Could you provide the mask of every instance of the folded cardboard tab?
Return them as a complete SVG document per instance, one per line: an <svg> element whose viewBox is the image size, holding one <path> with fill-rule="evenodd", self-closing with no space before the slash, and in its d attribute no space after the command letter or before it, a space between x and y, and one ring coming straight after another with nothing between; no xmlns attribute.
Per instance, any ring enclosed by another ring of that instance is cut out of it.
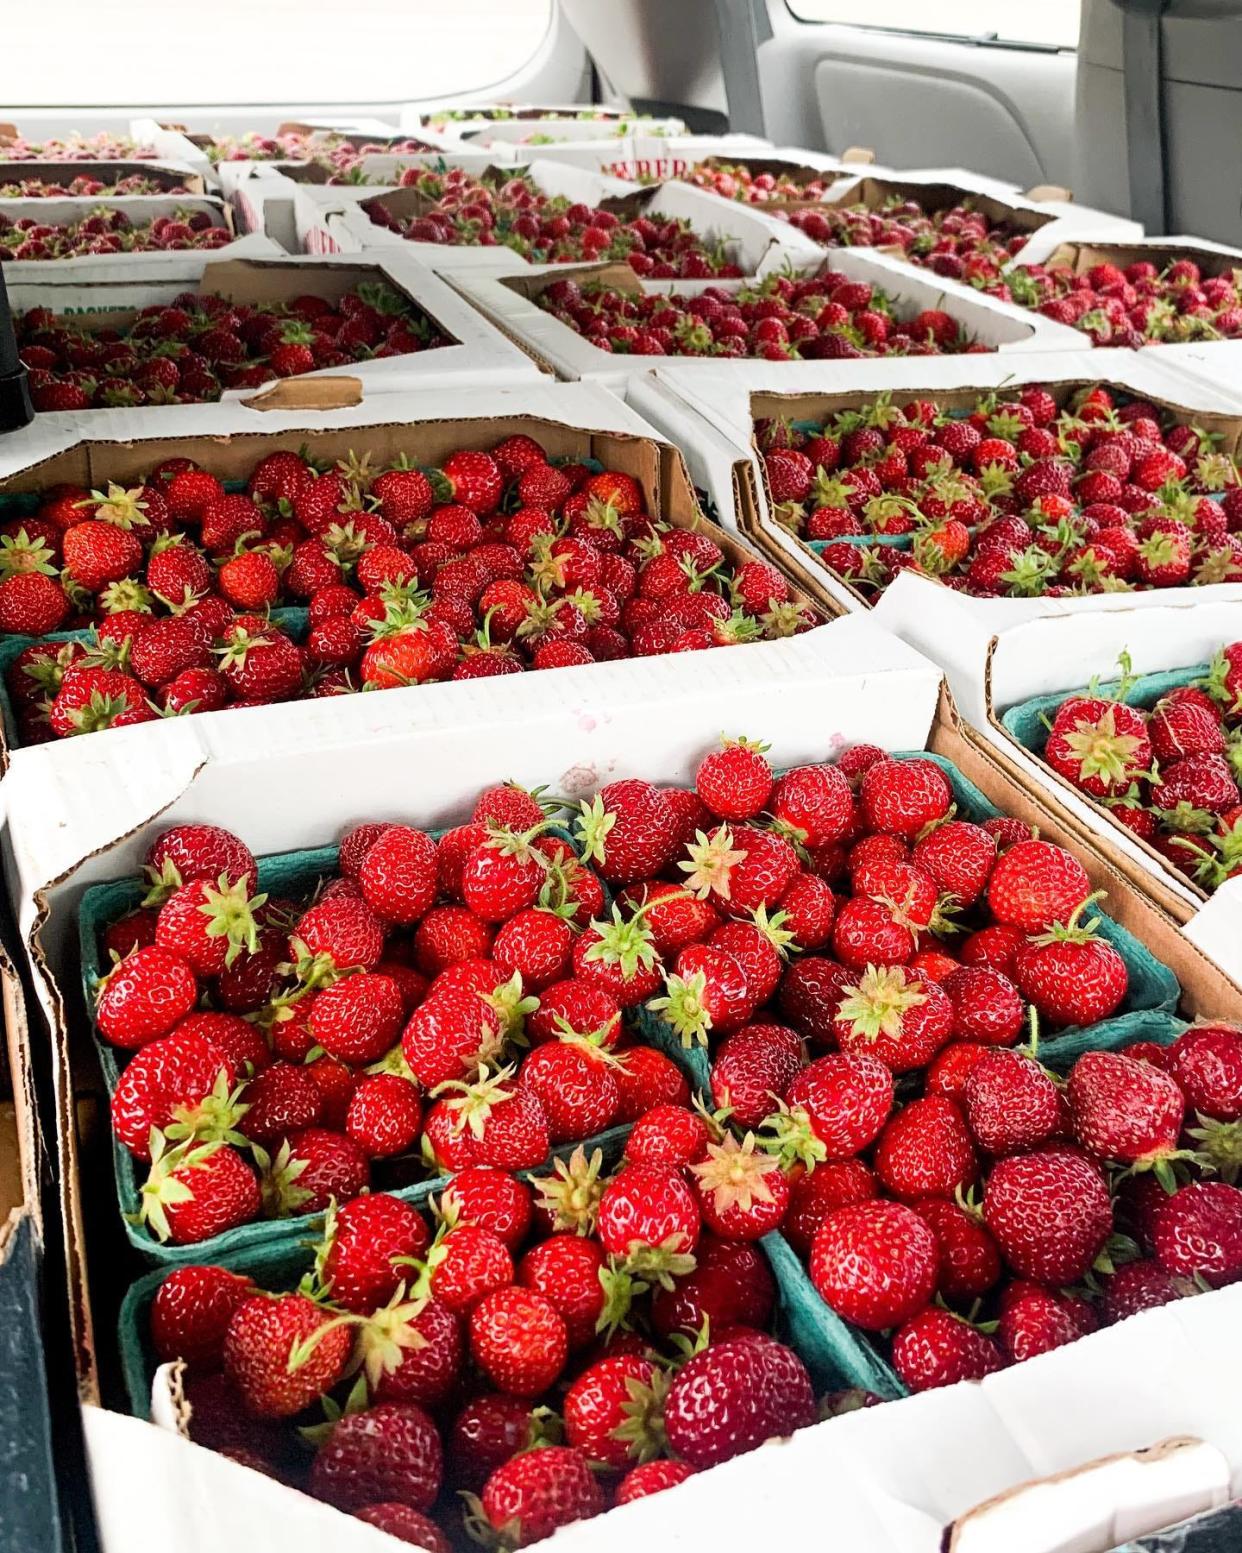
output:
<svg viewBox="0 0 1242 1553"><path fill-rule="evenodd" d="M315 376L276 380L240 402L247 408L258 411L334 410L353 407L363 403L363 385L359 377L349 376L315 377Z"/></svg>

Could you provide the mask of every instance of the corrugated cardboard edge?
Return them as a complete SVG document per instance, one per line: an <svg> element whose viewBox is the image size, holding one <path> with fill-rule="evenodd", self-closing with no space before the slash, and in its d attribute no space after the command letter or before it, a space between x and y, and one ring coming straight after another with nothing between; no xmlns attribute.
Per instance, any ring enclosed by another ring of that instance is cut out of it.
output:
<svg viewBox="0 0 1242 1553"><path fill-rule="evenodd" d="M1186 1449L1201 1448L1206 1442L1195 1436L1182 1435L1169 1437L1151 1446L1128 1452L1115 1452L1041 1479L1032 1479L1008 1489L973 1507L946 1527L942 1545L943 1553L955 1553L959 1540L959 1533L965 1530L973 1520L985 1518L1000 1505L1009 1503L1036 1489L1069 1482L1117 1462L1132 1461L1139 1465L1155 1465Z"/></svg>

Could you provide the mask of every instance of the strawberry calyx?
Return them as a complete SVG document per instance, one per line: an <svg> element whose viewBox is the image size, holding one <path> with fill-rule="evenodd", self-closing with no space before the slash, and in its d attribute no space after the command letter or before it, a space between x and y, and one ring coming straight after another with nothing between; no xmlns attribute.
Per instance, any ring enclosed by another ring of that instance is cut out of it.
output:
<svg viewBox="0 0 1242 1553"><path fill-rule="evenodd" d="M731 899L731 878L733 869L746 860L747 852L735 850L732 829L727 825L720 825L710 838L701 831L696 832L695 841L686 847L688 861L681 862L678 866L688 876L684 882L688 891L700 899L705 899L714 892L721 900Z"/></svg>
<svg viewBox="0 0 1242 1553"><path fill-rule="evenodd" d="M431 1091L432 1098L450 1097L445 1100L446 1107L453 1113L457 1131L467 1131L477 1141L483 1138L487 1123L496 1109L517 1097L512 1081L516 1072L516 1065L510 1064L490 1074L485 1064L480 1064L474 1083L461 1080L447 1080Z"/></svg>
<svg viewBox="0 0 1242 1553"><path fill-rule="evenodd" d="M1187 1136L1195 1142L1197 1147L1190 1156L1203 1170L1235 1185L1242 1170L1242 1121L1220 1121L1196 1112L1197 1127L1187 1130Z"/></svg>
<svg viewBox="0 0 1242 1553"><path fill-rule="evenodd" d="M648 1383L635 1376L626 1377L628 1399L622 1405L623 1421L611 1433L612 1438L625 1444L631 1461L636 1464L656 1459L665 1452L664 1405L672 1379L666 1371L656 1367Z"/></svg>
<svg viewBox="0 0 1242 1553"><path fill-rule="evenodd" d="M320 1399L324 1416L323 1423L298 1427L298 1436L309 1446L317 1450L325 1444L341 1418L364 1411L370 1405L368 1388L364 1377L360 1374L343 1405L330 1395L325 1395Z"/></svg>
<svg viewBox="0 0 1242 1553"><path fill-rule="evenodd" d="M210 1093L191 1105L175 1106L172 1111L173 1120L164 1128L164 1136L175 1143L190 1141L201 1142L221 1142L245 1149L250 1147L250 1140L238 1131L238 1123L251 1107L241 1100L245 1087L243 1083L230 1091L227 1071L222 1067ZM153 1144L157 1129L151 1128Z"/></svg>
<svg viewBox="0 0 1242 1553"><path fill-rule="evenodd" d="M522 1045L525 1040L525 1018L539 1007L539 998L525 994L521 973L514 971L513 975L489 994L480 994L484 1002L496 1012L500 1021L500 1028L496 1038L488 1040L478 1054L480 1063L485 1066L496 1062L507 1043Z"/></svg>
<svg viewBox="0 0 1242 1553"><path fill-rule="evenodd" d="M152 1128L150 1135L151 1162L147 1179L141 1187L139 1209L127 1217L130 1223L147 1226L162 1244L170 1238L171 1230L166 1211L169 1206L185 1204L193 1200L194 1192L188 1182L179 1178L182 1173L205 1167L208 1161L222 1145L219 1141L201 1142L190 1140L169 1147L167 1138L158 1128Z"/></svg>
<svg viewBox="0 0 1242 1553"><path fill-rule="evenodd" d="M597 794L591 801L582 800L577 825L577 838L582 849L583 862L605 864L607 839L616 823L617 815L605 809L601 795Z"/></svg>
<svg viewBox="0 0 1242 1553"><path fill-rule="evenodd" d="M602 1150L594 1149L588 1158L585 1147L578 1145L567 1160L558 1156L552 1161L553 1175L532 1178L536 1206L551 1218L554 1231L586 1236L593 1232L605 1183L601 1178L604 1160Z"/></svg>
<svg viewBox="0 0 1242 1553"><path fill-rule="evenodd" d="M838 1008L837 1018L850 1024L854 1037L874 1041L883 1036L892 1039L900 1036L905 1014L928 1001L926 993L916 984L909 983L901 967L868 964L858 982L844 989L845 994Z"/></svg>
<svg viewBox="0 0 1242 1553"><path fill-rule="evenodd" d="M827 1161L827 1147L814 1130L807 1112L802 1107L790 1108L785 1101L778 1101L777 1108L766 1117L760 1125L760 1132L759 1145L774 1157L779 1167L788 1173L799 1165L811 1172L817 1164Z"/></svg>
<svg viewBox="0 0 1242 1553"><path fill-rule="evenodd" d="M207 918L206 936L210 939L225 937L228 941L225 964L232 965L244 949L250 954L256 953L259 946L257 912L267 903L267 893L248 894L248 875L231 884L227 873L221 873L215 886L204 884L202 893L204 898L196 910Z"/></svg>
<svg viewBox="0 0 1242 1553"><path fill-rule="evenodd" d="M1044 947L1058 943L1085 943L1101 941L1101 936L1097 931L1102 920L1097 915L1083 925L1081 920L1088 907L1106 896L1107 891L1097 891L1080 901L1065 923L1052 923L1046 931L1028 938L1028 944L1033 947Z"/></svg>
<svg viewBox="0 0 1242 1553"><path fill-rule="evenodd" d="M676 1279L693 1272L697 1264L693 1254L683 1251L684 1235L676 1230L658 1245L648 1245L637 1239L631 1241L622 1262L625 1272L639 1279L648 1288L657 1285L667 1291L674 1289Z"/></svg>
<svg viewBox="0 0 1242 1553"><path fill-rule="evenodd" d="M313 1195L308 1189L297 1184L299 1178L308 1168L309 1160L294 1155L290 1141L285 1138L274 1158L259 1145L253 1145L253 1154L261 1174L261 1194L266 1216L274 1218L295 1216Z"/></svg>
<svg viewBox="0 0 1242 1553"><path fill-rule="evenodd" d="M78 505L85 507L95 504L95 510L89 516L101 521L109 522L127 531L135 527L149 524L146 505L142 498L144 488L140 486L129 489L110 481L105 492L92 489L89 501L84 501Z"/></svg>
<svg viewBox="0 0 1242 1553"><path fill-rule="evenodd" d="M759 1152L755 1133L748 1131L740 1141L734 1133L727 1133L720 1142L707 1144L706 1158L689 1167L701 1192L710 1196L716 1212L722 1214L734 1209L747 1214L757 1204L770 1205L776 1201L769 1178L773 1172L780 1173L780 1162L769 1152Z"/></svg>
<svg viewBox="0 0 1242 1553"><path fill-rule="evenodd" d="M124 578L108 585L99 596L99 602L108 614L131 612L153 614L153 594L136 578Z"/></svg>
<svg viewBox="0 0 1242 1553"><path fill-rule="evenodd" d="M16 535L0 535L0 576L6 579L14 575L35 573L55 577L57 569L50 549L43 538L31 539L27 531L23 526Z"/></svg>
<svg viewBox="0 0 1242 1553"><path fill-rule="evenodd" d="M658 904L667 904L670 898L662 896L645 902L634 909L628 918L624 917L619 906L613 902L610 920L593 919L590 925L599 938L583 951L586 962L620 968L621 976L629 981L640 969L649 970L656 965L658 956L650 926L645 919L645 914Z"/></svg>
<svg viewBox="0 0 1242 1553"><path fill-rule="evenodd" d="M675 974L666 974L664 979L665 995L648 1001L647 1008L658 1015L671 1027L685 1048L707 1044L708 1034L712 1027L712 1018L706 1003L707 979L705 972L699 971L686 976Z"/></svg>

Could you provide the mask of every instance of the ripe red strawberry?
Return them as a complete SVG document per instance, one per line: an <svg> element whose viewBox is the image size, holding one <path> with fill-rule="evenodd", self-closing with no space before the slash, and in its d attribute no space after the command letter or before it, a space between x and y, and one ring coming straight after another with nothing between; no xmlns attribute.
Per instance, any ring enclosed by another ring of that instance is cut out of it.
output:
<svg viewBox="0 0 1242 1553"><path fill-rule="evenodd" d="M961 1112L954 1102L934 1095L907 1103L886 1125L877 1142L874 1157L876 1176L887 1193L901 1201L913 1202L926 1197L952 1198L972 1185L979 1171L971 1136Z"/></svg>
<svg viewBox="0 0 1242 1553"><path fill-rule="evenodd" d="M352 1090L343 1122L345 1131L369 1158L386 1158L407 1154L414 1150L421 1134L422 1104L418 1086L398 1073L376 1073L362 1078Z"/></svg>
<svg viewBox="0 0 1242 1553"><path fill-rule="evenodd" d="M548 874L548 860L528 832L520 834L503 829L489 831L487 839L467 853L463 860L460 884L461 893L466 906L485 922L500 923L535 905Z"/></svg>
<svg viewBox="0 0 1242 1553"><path fill-rule="evenodd" d="M785 1437L815 1420L814 1392L804 1365L793 1350L766 1336L760 1334L717 1342L690 1359L676 1374L665 1403L664 1420L669 1449L699 1470L718 1464L755 1448L770 1438Z"/></svg>
<svg viewBox="0 0 1242 1553"><path fill-rule="evenodd" d="M486 515L495 510L500 501L504 488L504 478L500 468L492 456L481 452L459 451L451 454L443 463L439 472L452 500L480 515Z"/></svg>
<svg viewBox="0 0 1242 1553"><path fill-rule="evenodd" d="M594 1341L604 1313L606 1296L603 1277L606 1261L603 1250L597 1241L576 1233L557 1232L527 1250L519 1265L517 1282L548 1299L565 1322L570 1349L580 1349Z"/></svg>
<svg viewBox="0 0 1242 1553"><path fill-rule="evenodd" d="M0 580L0 630L6 634L42 636L60 629L70 611L70 601L57 578L36 572L15 573Z"/></svg>
<svg viewBox="0 0 1242 1553"><path fill-rule="evenodd" d="M663 1103L688 1104L690 1100L689 1084L682 1070L665 1054L647 1046L634 1046L621 1052L622 1063L614 1072L619 1096L618 1123L636 1120L656 1105Z"/></svg>
<svg viewBox="0 0 1242 1553"><path fill-rule="evenodd" d="M854 821L854 804L848 781L839 767L824 764L798 767L786 772L778 780L772 794L771 813L784 834L810 848L818 848L839 840L847 834Z"/></svg>
<svg viewBox="0 0 1242 1553"><path fill-rule="evenodd" d="M913 838L928 826L946 817L952 803L952 794L946 779L938 766L924 759L898 761L887 759L872 764L863 775L859 797L863 818L870 829Z"/></svg>
<svg viewBox="0 0 1242 1553"><path fill-rule="evenodd" d="M695 1249L701 1230L701 1214L694 1197L678 1173L657 1167L633 1164L625 1166L606 1187L599 1203L597 1233L608 1255L628 1260L636 1271L686 1271L685 1260Z"/></svg>
<svg viewBox="0 0 1242 1553"><path fill-rule="evenodd" d="M596 864L603 877L613 884L626 884L659 874L671 859L678 840L675 813L664 792L647 782L633 778L607 784L590 804L583 800L577 827L584 861Z"/></svg>
<svg viewBox="0 0 1242 1553"><path fill-rule="evenodd" d="M984 1220L1010 1267L1020 1276L1057 1288L1078 1282L1091 1267L1112 1230L1113 1214L1108 1191L1096 1167L1079 1155L1065 1148L1047 1147L1038 1152L1011 1156L996 1163L986 1183L983 1204Z"/></svg>
<svg viewBox="0 0 1242 1553"><path fill-rule="evenodd" d="M631 1163L679 1169L702 1159L711 1136L706 1122L698 1113L683 1106L666 1104L654 1107L634 1125L626 1142L625 1157Z"/></svg>
<svg viewBox="0 0 1242 1553"><path fill-rule="evenodd" d="M939 1269L939 1245L931 1229L914 1210L901 1204L876 1200L845 1206L828 1215L817 1230L808 1262L812 1281L825 1302L842 1317L868 1330L881 1330L904 1323L930 1302L936 1288Z"/></svg>
<svg viewBox="0 0 1242 1553"><path fill-rule="evenodd" d="M666 1460L655 1460L636 1465L621 1479L614 1496L614 1502L619 1506L675 1486L694 1475L695 1469L687 1462L677 1462Z"/></svg>
<svg viewBox="0 0 1242 1553"><path fill-rule="evenodd" d="M411 1271L405 1261L423 1256L431 1238L424 1220L412 1207L392 1195L377 1193L353 1198L325 1216L321 1280L333 1303L353 1312L366 1314L388 1304L399 1284L409 1281Z"/></svg>
<svg viewBox="0 0 1242 1553"><path fill-rule="evenodd" d="M352 1512L354 1517L378 1528L392 1538L415 1545L426 1553L452 1553L451 1544L439 1527L424 1514L399 1501L389 1501L365 1506Z"/></svg>
<svg viewBox="0 0 1242 1553"><path fill-rule="evenodd" d="M151 1340L161 1361L181 1359L198 1369L218 1368L222 1361L224 1340L233 1312L255 1291L249 1278L220 1267L191 1265L174 1269L164 1277L156 1292L150 1311Z"/></svg>
<svg viewBox="0 0 1242 1553"><path fill-rule="evenodd" d="M399 987L391 977L373 972L359 972L321 990L315 997L309 1022L313 1040L329 1054L346 1063L363 1064L379 1060L396 1042L401 1032L404 1009Z"/></svg>
<svg viewBox="0 0 1242 1553"><path fill-rule="evenodd" d="M679 865L686 874L686 887L700 898L709 898L718 911L737 918L761 909L773 909L800 871L797 856L792 844L777 834L745 824L718 827L686 848L688 862Z"/></svg>
<svg viewBox="0 0 1242 1553"><path fill-rule="evenodd" d="M1090 1307L1084 1301L1057 1294L1034 1284L1019 1282L1010 1283L1002 1295L998 1334L1000 1345L1012 1362L1021 1362L1076 1340L1094 1327L1095 1319Z"/></svg>
<svg viewBox="0 0 1242 1553"><path fill-rule="evenodd" d="M343 1374L353 1344L350 1332L343 1326L331 1327L330 1314L302 1293L277 1295L256 1294L240 1304L231 1317L224 1342L223 1359L225 1370L249 1412L261 1418L293 1417L333 1387Z"/></svg>
<svg viewBox="0 0 1242 1553"><path fill-rule="evenodd" d="M1091 885L1085 869L1074 856L1058 845L1040 840L1023 840L1005 850L997 860L988 885L987 902L997 923L1018 927L1030 935L1046 932L1055 923L1067 923L1091 894Z"/></svg>
<svg viewBox="0 0 1242 1553"><path fill-rule="evenodd" d="M1113 1274L1103 1280L1101 1311L1104 1322L1110 1325L1142 1311L1164 1304L1193 1292L1193 1285L1169 1273L1154 1260L1143 1259L1120 1265Z"/></svg>
<svg viewBox="0 0 1242 1553"><path fill-rule="evenodd" d="M442 1477L442 1454L439 1434L430 1416L414 1403L382 1402L361 1412L344 1414L333 1426L311 1467L310 1486L316 1497L347 1511L371 1504L395 1500L422 1513L430 1509L438 1494Z"/></svg>
<svg viewBox="0 0 1242 1553"><path fill-rule="evenodd" d="M471 1309L469 1320L470 1354L496 1388L515 1396L534 1397L548 1389L560 1375L568 1358L568 1333L565 1322L549 1300L530 1289L517 1285L486 1293Z"/></svg>
<svg viewBox="0 0 1242 1553"><path fill-rule="evenodd" d="M932 1230L938 1243L940 1259L938 1293L946 1300L971 1302L982 1297L999 1282L1002 1272L1001 1261L996 1245L976 1214L944 1198L928 1198L911 1204Z"/></svg>
<svg viewBox="0 0 1242 1553"><path fill-rule="evenodd" d="M730 1132L718 1143L707 1143L704 1159L689 1168L706 1227L723 1238L742 1241L758 1239L780 1225L789 1206L790 1186L773 1155L756 1150L755 1134L749 1132L741 1142Z"/></svg>
<svg viewBox="0 0 1242 1553"><path fill-rule="evenodd" d="M161 905L155 942L166 951L181 958L199 978L217 976L244 952L253 954L258 949L258 924L255 916L267 899L264 895L251 896L248 877L233 885L224 874L214 883L196 879L178 889Z"/></svg>
<svg viewBox="0 0 1242 1553"><path fill-rule="evenodd" d="M721 748L708 754L700 763L695 778L695 788L699 797L717 817L727 820L749 820L759 815L766 806L773 789L772 769L763 752L766 747L743 739L723 739Z"/></svg>
<svg viewBox="0 0 1242 1553"><path fill-rule="evenodd" d="M763 1252L752 1243L719 1240L708 1232L699 1244L694 1271L670 1280L670 1287L657 1287L652 1297L651 1318L653 1329L666 1338L678 1334L697 1340L707 1322L710 1331L719 1335L738 1324L760 1331L767 1328L777 1298L776 1284Z"/></svg>
<svg viewBox="0 0 1242 1553"><path fill-rule="evenodd" d="M1152 1167L1167 1186L1174 1184L1169 1158L1176 1150L1185 1111L1185 1099L1175 1080L1148 1063L1137 1062L1123 1053L1096 1051L1082 1054L1070 1072L1067 1090L1075 1137L1083 1147L1099 1159Z"/></svg>
<svg viewBox="0 0 1242 1553"><path fill-rule="evenodd" d="M982 894L995 862L997 851L995 839L980 826L962 820L948 820L917 840L911 855L913 863L931 877L942 894L952 895L955 905L966 907L973 905Z"/></svg>
<svg viewBox="0 0 1242 1553"><path fill-rule="evenodd" d="M561 1527L598 1515L604 1510L604 1496L583 1454L571 1447L554 1445L514 1456L491 1475L482 1492L482 1512L494 1533L503 1531L513 1547L521 1548L543 1540Z"/></svg>
<svg viewBox="0 0 1242 1553"><path fill-rule="evenodd" d="M976 1381L1003 1368L1005 1360L993 1339L950 1310L930 1306L906 1322L894 1336L892 1353L894 1367L905 1386L915 1393L965 1381Z"/></svg>
<svg viewBox="0 0 1242 1553"><path fill-rule="evenodd" d="M123 1071L113 1095L111 1111L114 1136L137 1158L150 1161L152 1128L164 1132L178 1119L192 1122L197 1107L215 1093L224 1104L237 1075L233 1063L205 1038L180 1027L169 1035L145 1045L134 1056Z"/></svg>
<svg viewBox="0 0 1242 1553"><path fill-rule="evenodd" d="M1153 1233L1155 1253L1161 1267L1169 1273L1207 1283L1211 1287L1221 1287L1242 1277L1242 1189L1222 1182L1195 1182L1182 1187L1167 1198L1156 1211Z"/></svg>
<svg viewBox="0 0 1242 1553"><path fill-rule="evenodd" d="M1011 1046L1016 1042L1025 1021L1025 1009L1017 989L1007 976L985 966L964 966L952 972L944 981L943 988L954 1008L954 1038L1002 1047Z"/></svg>
<svg viewBox="0 0 1242 1553"><path fill-rule="evenodd" d="M659 1405L663 1392L663 1380L652 1361L640 1355L620 1353L593 1362L579 1375L566 1394L563 1408L566 1442L593 1461L618 1471L659 1451L661 1440Z"/></svg>
<svg viewBox="0 0 1242 1553"><path fill-rule="evenodd" d="M1117 949L1094 932L1099 919L1079 927L1081 905L1066 923L1054 923L1046 932L1028 940L1016 953L1014 965L1015 978L1020 989L1044 1019L1059 1025L1091 1025L1110 1016L1121 1004L1129 987L1128 967Z"/></svg>
<svg viewBox="0 0 1242 1553"><path fill-rule="evenodd" d="M809 1064L789 1085L786 1091L787 1113L779 1113L765 1125L778 1143L792 1151L792 1155L812 1162L816 1156L843 1159L859 1153L879 1136L892 1110L894 1093L893 1074L888 1065L867 1053L830 1053ZM808 1148L807 1129L821 1149Z"/></svg>
<svg viewBox="0 0 1242 1553"><path fill-rule="evenodd" d="M555 911L542 908L520 910L506 921L497 934L490 955L507 975L520 974L523 987L536 993L562 978L569 969L575 937L569 923Z"/></svg>
<svg viewBox="0 0 1242 1553"><path fill-rule="evenodd" d="M472 1084L454 1080L439 1086L452 1097L436 1103L451 1112L451 1129L467 1137L471 1161L505 1170L527 1169L545 1162L550 1148L549 1122L535 1088L512 1083L513 1070L510 1066L489 1077L480 1077Z"/></svg>
<svg viewBox="0 0 1242 1553"><path fill-rule="evenodd" d="M816 1231L825 1217L837 1208L853 1203L871 1200L878 1194L873 1171L859 1159L821 1162L794 1180L791 1186L790 1205L782 1227L782 1234L801 1255L808 1255Z"/></svg>
<svg viewBox="0 0 1242 1553"><path fill-rule="evenodd" d="M425 1090L431 1090L476 1068L499 1052L501 1043L501 1023L499 1013L475 991L434 990L411 1017L401 1035L402 1053L411 1071Z"/></svg>
<svg viewBox="0 0 1242 1553"><path fill-rule="evenodd" d="M161 833L150 846L145 859L145 872L157 894L157 903L181 886L199 880L215 884L223 875L232 886L249 879L252 889L257 882L258 872L254 856L240 839L221 827L204 824L184 824Z"/></svg>
<svg viewBox="0 0 1242 1553"><path fill-rule="evenodd" d="M325 955L337 970L359 969L371 970L381 961L384 949L384 928L374 912L364 901L341 895L323 899L300 916L295 927L295 943L300 943L308 956Z"/></svg>
<svg viewBox="0 0 1242 1553"><path fill-rule="evenodd" d="M366 1190L371 1182L368 1158L355 1142L343 1133L318 1126L303 1129L285 1143L265 1171L262 1185L265 1210L272 1218L326 1211L332 1199L345 1201Z"/></svg>
<svg viewBox="0 0 1242 1553"><path fill-rule="evenodd" d="M435 1207L439 1216L447 1225L475 1224L492 1232L513 1252L524 1242L532 1220L532 1201L530 1188L523 1182L506 1173L487 1166L471 1166L457 1173L441 1195Z"/></svg>
<svg viewBox="0 0 1242 1553"><path fill-rule="evenodd" d="M478 1225L463 1224L449 1230L432 1248L426 1261L431 1271L431 1292L436 1300L457 1314L464 1315L484 1294L511 1285L514 1277L513 1261L504 1243L494 1234Z"/></svg>
<svg viewBox="0 0 1242 1553"><path fill-rule="evenodd" d="M873 1054L898 1074L926 1066L953 1035L953 1007L944 991L933 981L921 978L900 965L880 968L870 964L855 983L847 987L832 1024L842 1051Z"/></svg>
<svg viewBox="0 0 1242 1553"><path fill-rule="evenodd" d="M1233 1026L1214 1023L1189 1027L1167 1050L1167 1069L1184 1094L1189 1108L1205 1117L1229 1123L1242 1117L1242 1031Z"/></svg>
<svg viewBox="0 0 1242 1553"><path fill-rule="evenodd" d="M157 945L136 949L102 981L96 1009L96 1020L102 1035L114 1045L133 1050L168 1033L195 1006L199 990L193 971L180 957Z"/></svg>
<svg viewBox="0 0 1242 1553"><path fill-rule="evenodd" d="M1052 1078L1027 1054L1015 1051L986 1052L972 1067L964 1091L967 1121L973 1135L984 1150L998 1156L1028 1149L1051 1138L1060 1127L1062 1116L1061 1094Z"/></svg>
<svg viewBox="0 0 1242 1553"><path fill-rule="evenodd" d="M615 1119L620 1101L610 1062L600 1051L572 1042L555 1041L543 1044L528 1056L521 1068L520 1083L536 1093L547 1120L548 1136L552 1145L583 1139L607 1128Z"/></svg>
<svg viewBox="0 0 1242 1553"><path fill-rule="evenodd" d="M724 1041L716 1051L711 1070L712 1099L716 1107L729 1109L731 1121L744 1128L758 1127L772 1111L773 1099L784 1099L790 1084L803 1067L800 1043L795 1036L789 1044L770 1040L763 1027L745 1026ZM638 1158L630 1148L630 1158Z"/></svg>
<svg viewBox="0 0 1242 1553"><path fill-rule="evenodd" d="M425 832L408 826L390 825L367 848L357 870L357 877L367 903L378 916L388 922L410 924L425 915L435 902L437 886L436 845Z"/></svg>

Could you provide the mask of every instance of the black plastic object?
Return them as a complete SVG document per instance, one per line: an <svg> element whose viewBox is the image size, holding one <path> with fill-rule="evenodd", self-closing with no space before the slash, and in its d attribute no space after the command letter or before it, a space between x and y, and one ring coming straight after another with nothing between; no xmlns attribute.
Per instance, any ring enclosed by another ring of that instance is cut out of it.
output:
<svg viewBox="0 0 1242 1553"><path fill-rule="evenodd" d="M1131 216L1141 222L1148 234L1157 235L1169 231L1162 67L1162 18L1170 0L1113 0L1123 12L1124 97Z"/></svg>
<svg viewBox="0 0 1242 1553"><path fill-rule="evenodd" d="M34 411L26 369L19 358L2 264L0 264L0 434L20 429L34 420Z"/></svg>

